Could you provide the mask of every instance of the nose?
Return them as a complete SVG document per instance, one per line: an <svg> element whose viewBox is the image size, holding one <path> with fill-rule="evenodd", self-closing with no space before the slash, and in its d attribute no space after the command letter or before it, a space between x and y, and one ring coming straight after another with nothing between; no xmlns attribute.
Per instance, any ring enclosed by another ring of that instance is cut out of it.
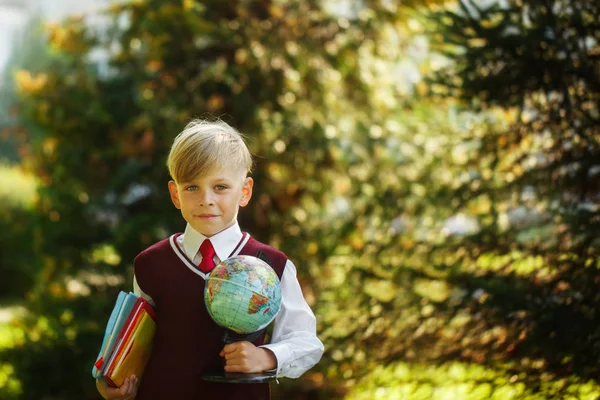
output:
<svg viewBox="0 0 600 400"><path fill-rule="evenodd" d="M210 206L214 205L214 201L211 190L203 190L200 195L199 198L199 202L201 206Z"/></svg>

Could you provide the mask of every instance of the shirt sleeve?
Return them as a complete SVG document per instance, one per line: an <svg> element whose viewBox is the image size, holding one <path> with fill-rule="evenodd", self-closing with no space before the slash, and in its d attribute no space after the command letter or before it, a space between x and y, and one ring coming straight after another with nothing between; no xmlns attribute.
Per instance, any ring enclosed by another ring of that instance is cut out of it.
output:
<svg viewBox="0 0 600 400"><path fill-rule="evenodd" d="M277 360L277 377L297 378L316 364L320 359L324 351L323 343L318 338L316 334L316 318L303 296L296 274L296 269L293 263L288 260L285 267L281 282L282 300L280 309L275 319L271 343L261 346L267 348L273 352Z"/></svg>
<svg viewBox="0 0 600 400"><path fill-rule="evenodd" d="M134 273L133 280L133 293L143 298L149 302L154 308L155 304L153 300L150 296L143 292L138 283Z"/></svg>

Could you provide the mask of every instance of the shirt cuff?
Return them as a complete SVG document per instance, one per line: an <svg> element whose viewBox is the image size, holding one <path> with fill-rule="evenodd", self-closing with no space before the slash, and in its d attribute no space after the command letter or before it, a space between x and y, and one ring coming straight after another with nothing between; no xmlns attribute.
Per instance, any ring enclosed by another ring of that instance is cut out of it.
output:
<svg viewBox="0 0 600 400"><path fill-rule="evenodd" d="M278 377L282 376L282 368L285 373L285 368L289 362L291 356L289 348L285 344L277 343L269 343L271 344L266 344L258 347L268 348L275 356L277 364L276 369L276 376Z"/></svg>

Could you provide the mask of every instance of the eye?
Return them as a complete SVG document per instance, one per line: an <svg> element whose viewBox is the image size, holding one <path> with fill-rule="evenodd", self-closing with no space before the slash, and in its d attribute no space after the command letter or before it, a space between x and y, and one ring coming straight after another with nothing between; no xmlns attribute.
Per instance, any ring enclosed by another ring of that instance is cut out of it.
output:
<svg viewBox="0 0 600 400"><path fill-rule="evenodd" d="M197 190L197 186L195 185L189 185L191 186L186 186L184 190L187 191L193 191Z"/></svg>
<svg viewBox="0 0 600 400"><path fill-rule="evenodd" d="M222 191L228 189L228 186L224 185L216 185L215 187L218 191Z"/></svg>

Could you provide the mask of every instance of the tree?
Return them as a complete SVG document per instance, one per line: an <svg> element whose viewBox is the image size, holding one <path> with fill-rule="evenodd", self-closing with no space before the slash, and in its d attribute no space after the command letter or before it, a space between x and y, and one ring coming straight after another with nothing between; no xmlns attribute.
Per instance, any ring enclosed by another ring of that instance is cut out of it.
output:
<svg viewBox="0 0 600 400"><path fill-rule="evenodd" d="M598 269L599 179L597 164L600 140L598 100L600 93L600 76L597 68L600 37L598 2L558 0L533 2L512 1L481 7L476 1L460 0L456 9L445 9L433 15L435 47L451 61L432 80L432 91L436 96L458 98L463 106L475 111L500 114L509 122L506 128L466 139L476 148L465 167L474 172L457 191L461 196L454 204L457 211L470 202L488 203L487 210L479 219L483 229L479 235L461 244L466 250L460 258L462 263L473 263L479 268L470 284L483 288L488 306L475 308L486 316L488 327L497 324L508 325L515 336L504 339L503 354L483 354L482 360L493 358L506 362L536 359L542 367L515 368L533 373L546 372L560 376L574 374L584 379L595 378L598 353L597 284L600 278ZM530 384L542 387L538 377ZM466 276L455 276L453 280L464 280Z"/></svg>
<svg viewBox="0 0 600 400"><path fill-rule="evenodd" d="M44 368L58 358L71 365L91 365L96 352L106 315L118 288L129 287L132 258L142 249L171 232L182 229L183 221L167 198L165 158L172 139L191 118L209 113L223 118L247 135L257 159L254 202L242 215L244 226L254 235L289 252L299 265L321 264L313 256L325 257L336 236L347 232L334 230L320 231L323 240L312 235L305 216L326 212L323 208L332 197L329 193L344 165L335 165L339 147L369 131L372 94L360 71L357 49L364 48L360 55L366 59L380 41L379 24L395 17L376 4L348 17L332 17L314 1L280 2L164 1L150 0L113 5L107 12L107 27L90 27L83 18L72 17L63 24L48 26L49 44L57 59L42 72L17 74L23 122L33 122L45 135L31 140L31 151L23 164L40 178L38 210L40 235L35 252L42 262L36 285L28 294L29 319L22 323L27 336L20 347L1 354L26 389L24 398L93 396L94 388L84 367L79 374L66 376L67 367ZM349 137L336 139L335 130L341 115L352 115L356 133L347 130ZM301 279L308 293L321 271L314 267L301 269ZM36 376L30 373L32 366L45 370L45 385L36 385ZM315 241L324 245L313 251ZM311 255L301 253L306 245Z"/></svg>

